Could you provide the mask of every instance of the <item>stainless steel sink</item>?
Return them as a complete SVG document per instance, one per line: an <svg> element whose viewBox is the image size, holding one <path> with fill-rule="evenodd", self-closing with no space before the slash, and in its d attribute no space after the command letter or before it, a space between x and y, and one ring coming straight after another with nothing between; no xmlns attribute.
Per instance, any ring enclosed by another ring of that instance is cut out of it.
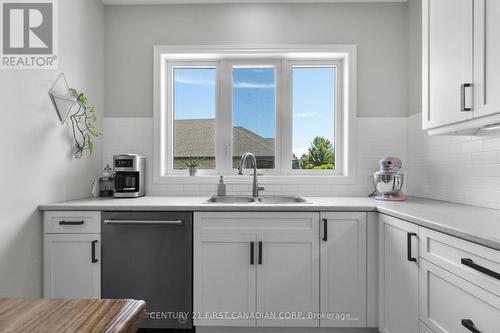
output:
<svg viewBox="0 0 500 333"><path fill-rule="evenodd" d="M258 203L267 204L281 204L300 203L306 203L308 202L304 199L300 197L296 196L261 196L257 198L258 202Z"/></svg>
<svg viewBox="0 0 500 333"><path fill-rule="evenodd" d="M208 200L204 203L210 203L217 204L215 203L224 204L249 204L253 203L260 204L276 204L309 203L304 199L297 196L262 196L258 197L256 201L252 196L213 196Z"/></svg>
<svg viewBox="0 0 500 333"><path fill-rule="evenodd" d="M244 204L253 203L255 202L253 197L251 196L212 196L211 198L206 201L206 203L212 203L231 204Z"/></svg>

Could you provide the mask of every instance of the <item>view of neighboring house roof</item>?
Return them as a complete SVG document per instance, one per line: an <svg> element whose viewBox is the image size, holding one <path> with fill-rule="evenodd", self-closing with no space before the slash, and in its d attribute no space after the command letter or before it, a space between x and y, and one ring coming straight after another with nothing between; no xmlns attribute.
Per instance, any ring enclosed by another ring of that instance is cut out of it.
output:
<svg viewBox="0 0 500 333"><path fill-rule="evenodd" d="M192 120L176 120L174 126L174 139L175 143L174 152L174 157L187 157L191 156L200 157L215 157L215 119L194 119ZM274 146L275 142L274 138L265 138L243 127L239 126L233 128L233 136L234 148L233 155L240 156L247 152L251 152L258 156L274 156Z"/></svg>

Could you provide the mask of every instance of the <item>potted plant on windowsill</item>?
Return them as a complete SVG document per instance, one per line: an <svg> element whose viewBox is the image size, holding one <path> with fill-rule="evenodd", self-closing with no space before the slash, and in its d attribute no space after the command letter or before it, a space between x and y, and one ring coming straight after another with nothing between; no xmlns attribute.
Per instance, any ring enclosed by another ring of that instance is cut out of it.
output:
<svg viewBox="0 0 500 333"><path fill-rule="evenodd" d="M189 176L196 176L198 169L202 162L202 159L190 157L187 161L184 161L185 166L188 168L189 172Z"/></svg>

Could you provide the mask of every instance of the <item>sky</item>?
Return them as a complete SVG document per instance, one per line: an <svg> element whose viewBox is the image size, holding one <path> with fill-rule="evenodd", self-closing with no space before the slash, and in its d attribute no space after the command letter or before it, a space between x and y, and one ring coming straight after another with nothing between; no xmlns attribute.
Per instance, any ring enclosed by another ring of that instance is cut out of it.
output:
<svg viewBox="0 0 500 333"><path fill-rule="evenodd" d="M293 152L299 157L306 152L315 136L322 136L328 138L333 144L334 138L334 85L336 72L335 68L293 67ZM232 77L233 81L233 126L242 126L266 138L275 138L276 118L275 106L276 94L276 74L274 68L257 68L239 67L233 69ZM174 68L174 119L215 119L215 92L216 70L212 68Z"/></svg>

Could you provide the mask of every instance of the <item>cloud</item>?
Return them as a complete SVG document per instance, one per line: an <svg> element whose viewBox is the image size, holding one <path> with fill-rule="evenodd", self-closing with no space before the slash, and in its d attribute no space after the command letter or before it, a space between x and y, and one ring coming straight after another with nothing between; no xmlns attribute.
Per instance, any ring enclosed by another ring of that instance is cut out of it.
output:
<svg viewBox="0 0 500 333"><path fill-rule="evenodd" d="M206 79L189 77L185 76L176 76L175 79L175 83L189 84L193 85L208 86L214 86L215 84L215 80Z"/></svg>
<svg viewBox="0 0 500 333"><path fill-rule="evenodd" d="M241 81L243 82L237 82L233 84L233 88L238 89L273 89L275 88L275 84L267 84L259 83L247 82Z"/></svg>
<svg viewBox="0 0 500 333"><path fill-rule="evenodd" d="M296 117L301 118L309 117L313 117L318 115L318 112L305 112L303 113L296 113L292 116Z"/></svg>
<svg viewBox="0 0 500 333"><path fill-rule="evenodd" d="M215 80L199 78L184 76L175 76L175 83L188 84L192 85L207 86L215 86ZM238 89L274 89L276 84L267 84L261 83L247 82L241 81L243 82L237 82L233 84L233 88Z"/></svg>
<svg viewBox="0 0 500 333"><path fill-rule="evenodd" d="M293 152L298 158L303 157L301 156L308 153L308 148L306 147L302 147L298 148L293 148Z"/></svg>

